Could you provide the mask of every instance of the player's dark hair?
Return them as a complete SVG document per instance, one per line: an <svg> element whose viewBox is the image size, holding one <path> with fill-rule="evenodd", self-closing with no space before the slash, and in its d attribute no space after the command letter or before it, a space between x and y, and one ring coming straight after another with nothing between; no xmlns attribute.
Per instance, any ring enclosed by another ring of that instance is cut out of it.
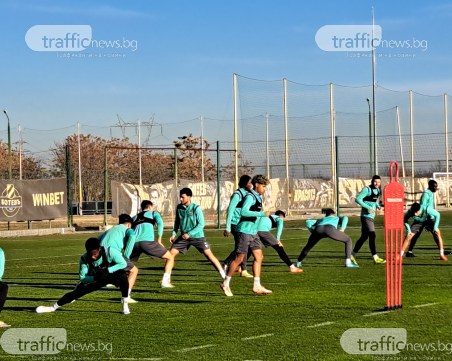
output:
<svg viewBox="0 0 452 361"><path fill-rule="evenodd" d="M276 216L282 216L284 218L286 217L286 213L285 212L281 210L277 210L275 213Z"/></svg>
<svg viewBox="0 0 452 361"><path fill-rule="evenodd" d="M96 238L92 237L93 238L89 238L85 243L85 248L87 252L91 252L93 250L99 249L101 246L101 240L100 240Z"/></svg>
<svg viewBox="0 0 452 361"><path fill-rule="evenodd" d="M192 197L192 190L189 188L182 188L179 193L181 197L184 194L190 197Z"/></svg>
<svg viewBox="0 0 452 361"><path fill-rule="evenodd" d="M429 188L434 187L432 186L437 185L437 182L435 180L431 179L430 181L429 179L428 186Z"/></svg>
<svg viewBox="0 0 452 361"><path fill-rule="evenodd" d="M251 179L252 178L248 175L242 175L240 178L239 182L238 184L239 188L246 188L246 187Z"/></svg>
<svg viewBox="0 0 452 361"><path fill-rule="evenodd" d="M322 214L326 214L324 215L329 216L336 213L335 212L332 208L331 208L322 208Z"/></svg>
<svg viewBox="0 0 452 361"><path fill-rule="evenodd" d="M140 206L142 211L146 209L147 207L152 206L153 206L153 205L152 201L148 200L144 200L142 201Z"/></svg>
<svg viewBox="0 0 452 361"><path fill-rule="evenodd" d="M371 183L372 183L376 180L381 180L381 177L378 175L374 175L372 178Z"/></svg>
<svg viewBox="0 0 452 361"><path fill-rule="evenodd" d="M131 223L131 224L133 223L133 219L127 214L120 214L118 218L118 224Z"/></svg>
<svg viewBox="0 0 452 361"><path fill-rule="evenodd" d="M419 203L416 202L414 203L410 206L410 210L415 213L419 211L421 207Z"/></svg>

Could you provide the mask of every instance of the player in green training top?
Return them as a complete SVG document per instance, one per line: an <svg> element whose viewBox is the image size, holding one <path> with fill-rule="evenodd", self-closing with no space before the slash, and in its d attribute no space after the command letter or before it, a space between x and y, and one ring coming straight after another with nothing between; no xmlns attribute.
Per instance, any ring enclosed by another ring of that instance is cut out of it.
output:
<svg viewBox="0 0 452 361"><path fill-rule="evenodd" d="M245 196L252 188L251 177L248 175L242 175L240 178L237 191L236 189L230 198L230 202L227 210L226 227L224 234L225 237L228 237L232 234L234 238L235 246L236 248L238 242L236 229L241 217L241 210ZM250 278L254 277L247 271L246 258L240 265L242 277ZM223 262L224 266L226 271L228 266L236 257L235 248ZM247 255L250 256L250 251Z"/></svg>
<svg viewBox="0 0 452 361"><path fill-rule="evenodd" d="M153 210L153 203L149 200L145 200L141 202L141 212L136 215L133 220L133 228L136 234L136 240L130 258L133 263L137 262L141 254L144 253L150 257L154 257L164 259L166 260L164 274L162 282L162 286L166 288L171 287L170 282L170 273L174 263L174 256L162 245L162 239L164 224L161 216L159 212ZM157 225L157 240L154 239L154 229Z"/></svg>
<svg viewBox="0 0 452 361"><path fill-rule="evenodd" d="M444 245L439 228L440 216L439 212L436 211L435 206L435 199L434 201L435 194L438 188L437 182L434 180L429 180L428 185L428 189L424 191L421 197L420 204L419 214L414 216L414 221L410 228L412 235L408 252L407 251L406 257L414 257L413 250L417 240L423 232L424 228L431 232L434 240L440 251L440 259L444 261L448 260L444 252Z"/></svg>
<svg viewBox="0 0 452 361"><path fill-rule="evenodd" d="M63 305L70 303L85 295L98 290L110 283L120 288L122 296L121 300L122 304L122 311L125 315L130 313L128 302L128 288L129 286L127 272L127 263L124 257L120 251L112 247L106 249L101 246L101 241L96 238L89 238L85 243L86 253L81 256L79 264L79 274L80 282L73 291L67 293L62 297L52 306L40 306L36 308L36 313L46 313L53 312Z"/></svg>
<svg viewBox="0 0 452 361"><path fill-rule="evenodd" d="M301 273L304 271L302 269L297 267L294 265L285 251L283 245L281 241L281 237L283 229L285 214L282 210L277 210L274 214L267 217L260 217L258 221L257 229L259 238L265 247L271 246L278 254L281 260L288 266L291 273ZM269 231L273 228L276 228L276 237Z"/></svg>
<svg viewBox="0 0 452 361"><path fill-rule="evenodd" d="M376 237L374 221L375 216L380 206L378 202L381 195L381 179L379 175L374 175L369 186L364 187L356 198L356 202L361 206L361 236L356 242L355 246L352 253L352 260L356 263L355 257L366 240L369 239L369 247L375 264L383 264L387 262L378 256L376 249Z"/></svg>
<svg viewBox="0 0 452 361"><path fill-rule="evenodd" d="M253 269L254 282L253 285L253 293L261 295L267 295L273 293L261 285L260 279L263 256L262 248L263 246L257 233L257 226L259 217L268 217L271 213L262 211L262 196L265 192L266 188L270 181L265 175L255 175L252 180L253 187L245 197L241 212L241 218L237 228L237 232L238 242L235 250L236 254L235 260L231 262L228 268L226 277L220 287L223 291L225 295L229 297L233 296L230 286L230 281L235 270L247 255L250 248L254 256Z"/></svg>
<svg viewBox="0 0 452 361"><path fill-rule="evenodd" d="M5 267L5 258L3 249L0 248L0 313L3 309L3 307L6 301L8 290L8 284L2 281ZM10 327L11 326L3 321L0 321L0 328Z"/></svg>
<svg viewBox="0 0 452 361"><path fill-rule="evenodd" d="M130 256L134 246L136 237L135 233L131 228L134 220L127 214L119 214L119 223L99 236L102 245L105 249L114 248L122 253L126 259L128 268L129 290L129 296L128 303L135 303L138 302L130 297L131 292L135 284L138 274L138 269L130 260Z"/></svg>
<svg viewBox="0 0 452 361"><path fill-rule="evenodd" d="M184 188L179 191L180 197L180 202L176 209L176 214L173 231L170 240L172 244L170 251L174 258L180 253L185 254L192 245L194 247L208 259L224 279L225 274L223 269L220 263L213 253L204 235L204 216L201 207L191 201L193 191L189 188ZM162 284L163 288L174 287L170 281L172 267L165 267L165 273L167 273L167 277ZM180 236L176 237L180 230ZM166 262L170 262L168 259Z"/></svg>
<svg viewBox="0 0 452 361"><path fill-rule="evenodd" d="M330 208L322 209L322 213L326 216L317 220L307 220L306 224L311 234L306 245L301 252L298 258L297 266L302 267L301 261L302 262L312 248L322 239L327 237L336 241L344 242L345 246L345 266L351 268L359 267L356 262L352 261L351 255L352 247L352 241L350 237L344 233L345 230L348 223L348 216L336 216L334 210Z"/></svg>

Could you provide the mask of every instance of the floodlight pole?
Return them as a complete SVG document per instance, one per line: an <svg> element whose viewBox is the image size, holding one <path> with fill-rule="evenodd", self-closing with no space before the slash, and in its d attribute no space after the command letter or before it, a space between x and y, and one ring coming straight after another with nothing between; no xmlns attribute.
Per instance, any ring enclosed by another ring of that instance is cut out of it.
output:
<svg viewBox="0 0 452 361"><path fill-rule="evenodd" d="M372 167L373 161L373 154L372 135L372 112L369 98L366 99L366 100L368 104L368 114L369 142L369 169L370 177L372 177L373 169L373 165Z"/></svg>
<svg viewBox="0 0 452 361"><path fill-rule="evenodd" d="M201 179L202 177L201 181L204 182L204 140L203 121L203 117L201 114L200 118L201 132Z"/></svg>
<svg viewBox="0 0 452 361"><path fill-rule="evenodd" d="M8 114L6 110L3 111L7 118L7 127L8 145L8 168L9 178L11 181L12 177L12 163L11 144L11 139L10 124L10 120Z"/></svg>

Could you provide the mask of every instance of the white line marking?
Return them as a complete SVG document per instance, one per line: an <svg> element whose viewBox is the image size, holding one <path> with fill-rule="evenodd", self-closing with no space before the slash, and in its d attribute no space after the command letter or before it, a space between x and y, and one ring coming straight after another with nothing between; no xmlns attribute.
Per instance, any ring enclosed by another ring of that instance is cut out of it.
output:
<svg viewBox="0 0 452 361"><path fill-rule="evenodd" d="M16 259L9 259L9 261L18 261L27 260L44 259L52 258L69 257L73 257L80 256L80 254L73 254L69 255L63 255L55 256L37 257L24 258Z"/></svg>
<svg viewBox="0 0 452 361"><path fill-rule="evenodd" d="M196 346L196 347L180 349L181 350L176 350L176 352L187 352L202 349L210 347L213 347L217 345L210 344L208 345Z"/></svg>
<svg viewBox="0 0 452 361"><path fill-rule="evenodd" d="M21 266L15 267L7 267L10 268L32 268L39 267L56 266L62 266L71 265L80 264L77 262L73 263L72 263L54 264L36 265Z"/></svg>
<svg viewBox="0 0 452 361"><path fill-rule="evenodd" d="M388 310L386 311L374 312L367 314L362 315L365 317L366 317L378 315L389 313L392 311Z"/></svg>
<svg viewBox="0 0 452 361"><path fill-rule="evenodd" d="M328 283L329 285L336 286L369 286L372 284L366 283Z"/></svg>
<svg viewBox="0 0 452 361"><path fill-rule="evenodd" d="M307 326L307 328L314 328L318 327L327 326L335 323L336 322L327 321L329 322L325 322L313 325Z"/></svg>
<svg viewBox="0 0 452 361"><path fill-rule="evenodd" d="M412 308L416 308L427 307L436 305L439 303L426 303L428 304L424 304L412 306Z"/></svg>
<svg viewBox="0 0 452 361"><path fill-rule="evenodd" d="M253 336L240 339L243 341L252 340L260 338L270 337L274 335L275 334L262 334L264 335Z"/></svg>
<svg viewBox="0 0 452 361"><path fill-rule="evenodd" d="M141 360L154 361L163 360L163 358L109 358L112 360Z"/></svg>

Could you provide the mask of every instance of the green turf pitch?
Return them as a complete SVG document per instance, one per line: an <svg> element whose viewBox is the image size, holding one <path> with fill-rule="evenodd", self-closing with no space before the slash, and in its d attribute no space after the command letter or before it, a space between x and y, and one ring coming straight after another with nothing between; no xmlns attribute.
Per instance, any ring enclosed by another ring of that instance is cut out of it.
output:
<svg viewBox="0 0 452 361"><path fill-rule="evenodd" d="M177 257L172 279L175 289L161 289L159 283L163 270L163 261L142 257L137 264L140 271L133 297L140 303L130 305L132 314L126 316L121 314L120 291L106 289L89 295L50 314L35 314L34 309L40 305L51 305L77 282L78 261L88 234L25 238L0 241L7 258L4 280L10 284L8 299L0 318L18 328L65 328L70 346L104 349L95 351L66 350L53 356L28 356L21 359L48 360L262 360L452 360L452 261L445 263L438 260L438 253L429 234L421 237L415 250L416 258L404 259L403 282L403 309L387 313L379 312L385 307L385 267L372 264L367 242L357 257L361 269L344 268L343 244L325 239L316 246L303 263L305 274L290 274L273 249L266 249L261 283L274 292L269 296L252 295L252 280L235 276L230 284L235 297L226 298L220 289L220 277L210 264L194 249ZM343 350L340 343L341 336L348 328L406 328L408 340L417 350L403 351L395 355L350 355ZM286 222L283 241L288 254L294 261L308 238L308 231L290 228L290 222ZM223 237L220 231L208 230L206 234L214 252L220 260L232 249L232 239ZM355 242L360 234L356 216L347 232ZM384 257L383 228L377 230L377 246L380 256ZM452 246L452 229L443 228L443 239ZM12 357L0 349L0 359L11 360L19 357ZM447 225L451 217L445 214L441 223ZM433 351L433 347L442 347L444 351ZM169 239L169 232L165 232L165 239Z"/></svg>

